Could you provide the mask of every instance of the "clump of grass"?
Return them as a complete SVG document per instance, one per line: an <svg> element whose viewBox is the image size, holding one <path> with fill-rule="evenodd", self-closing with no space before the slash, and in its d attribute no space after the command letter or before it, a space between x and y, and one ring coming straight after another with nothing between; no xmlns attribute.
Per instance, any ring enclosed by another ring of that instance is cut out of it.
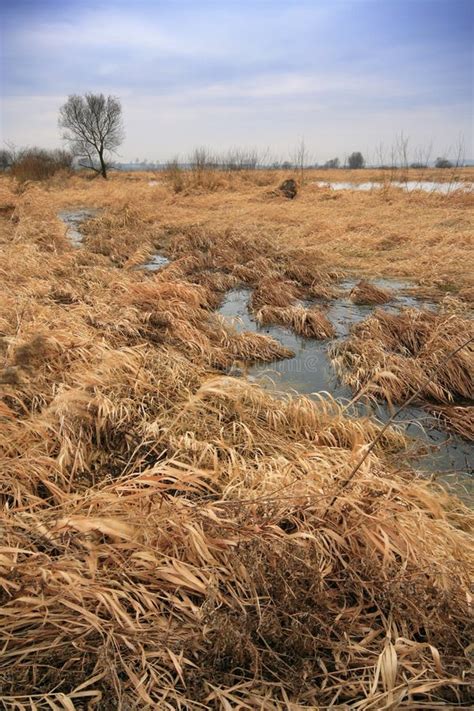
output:
<svg viewBox="0 0 474 711"><path fill-rule="evenodd" d="M212 294L217 294L218 298L226 292L238 286L240 282L239 278L235 275L226 273L221 271L205 270L200 270L189 277L191 281L195 282L204 286Z"/></svg>
<svg viewBox="0 0 474 711"><path fill-rule="evenodd" d="M259 324L278 324L289 328L299 335L307 338L324 339L334 336L335 331L333 326L327 317L320 309L314 308L306 308L303 306L297 305L284 308L279 307L265 306L260 309L256 315L256 319Z"/></svg>
<svg viewBox="0 0 474 711"><path fill-rule="evenodd" d="M332 359L344 381L356 390L364 390L379 398L401 403L420 390L417 401L444 404L451 404L472 399L474 395L472 374L474 362L474 352L470 342L452 357L446 360L449 354L468 340L472 332L470 320L456 315L446 315L414 309L408 309L399 314L390 314L379 310L362 323L355 326L348 340L335 345L331 352Z"/></svg>
<svg viewBox="0 0 474 711"><path fill-rule="evenodd" d="M186 188L186 174L180 165L178 159L176 158L167 163L163 175L164 179L168 182L175 193L180 193Z"/></svg>
<svg viewBox="0 0 474 711"><path fill-rule="evenodd" d="M393 298L393 294L389 290L378 287L365 280L361 280L358 284L354 286L350 293L349 299L354 303L361 305L375 305L389 302Z"/></svg>
<svg viewBox="0 0 474 711"><path fill-rule="evenodd" d="M442 406L429 405L428 410L434 415L451 431L469 441L474 442L474 406L452 406L446 405Z"/></svg>
<svg viewBox="0 0 474 711"><path fill-rule="evenodd" d="M293 351L287 348L271 337L265 334L258 334L248 332L234 335L230 344L230 349L234 357L252 362L271 362L277 360L293 357L295 355Z"/></svg>
<svg viewBox="0 0 474 711"><path fill-rule="evenodd" d="M275 269L275 265L269 257L261 256L255 259L251 259L242 264L240 263L234 264L231 272L248 285L256 286L263 280L267 278L269 274L273 274L276 278Z"/></svg>
<svg viewBox="0 0 474 711"><path fill-rule="evenodd" d="M251 295L250 304L250 308L254 311L258 311L262 306L285 307L295 302L297 298L301 295L301 291L296 283L288 280L279 279L271 276L268 276L261 279Z"/></svg>

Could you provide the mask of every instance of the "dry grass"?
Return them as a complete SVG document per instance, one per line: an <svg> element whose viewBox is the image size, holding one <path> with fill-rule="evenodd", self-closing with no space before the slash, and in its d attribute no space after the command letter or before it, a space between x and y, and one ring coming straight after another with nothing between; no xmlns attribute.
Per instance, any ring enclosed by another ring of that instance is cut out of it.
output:
<svg viewBox="0 0 474 711"><path fill-rule="evenodd" d="M354 327L348 340L336 345L332 350L333 361L345 382L357 390L363 389L374 396L398 403L403 402L420 389L419 401L443 404L457 403L473 399L474 348L470 342L445 363L447 356L472 337L472 323L470 319L455 314L447 315L412 309L408 309L399 314L392 314L379 310L364 322Z"/></svg>
<svg viewBox="0 0 474 711"><path fill-rule="evenodd" d="M301 293L296 283L286 280L279 280L275 275L263 277L259 282L252 294L250 305L251 309L256 312L263 306L278 307L283 308L288 306L295 302L298 297Z"/></svg>
<svg viewBox="0 0 474 711"><path fill-rule="evenodd" d="M350 299L353 303L361 305L376 305L386 303L393 299L393 295L389 290L378 287L362 279L350 292Z"/></svg>
<svg viewBox="0 0 474 711"><path fill-rule="evenodd" d="M334 327L326 316L320 309L312 308L306 308L302 306L292 306L284 308L268 306L265 306L256 313L256 319L258 323L263 325L270 324L276 324L284 326L291 329L298 335L309 338L324 339L334 336Z"/></svg>
<svg viewBox="0 0 474 711"><path fill-rule="evenodd" d="M474 442L474 406L438 406L429 406L430 412L439 418L440 422L446 426L452 432L461 436L469 441Z"/></svg>
<svg viewBox="0 0 474 711"><path fill-rule="evenodd" d="M311 288L330 295L345 264L338 243L343 210L335 222L335 252L325 251L325 200L316 203L310 186L293 201L270 205L260 199L250 178L226 178L226 192L173 191L164 186L149 187L142 176L117 176L104 185L74 177L63 186L26 187L20 194L4 179L0 192L0 204L12 206L0 219L0 271L4 283L0 311L3 399L0 411L1 548L0 553L0 702L6 709L262 709L275 710L326 707L368 709L469 703L469 584L473 574L472 513L454 496L392 463L405 444L400 433L389 428L346 489L341 486L380 429L370 418L352 419L333 401L274 397L253 383L218 374L235 362L288 356L275 341L256 334L238 334L212 311L224 292L237 281L254 290L269 273L294 284L306 295ZM464 316L416 317L408 313L398 322L373 318L367 335L384 334L383 345L401 339L407 351L416 348L422 367L432 367L440 351L463 334ZM69 205L102 206L104 212L86 225L84 247L71 248L55 212ZM436 384L446 403L466 392L466 360L457 358ZM175 261L156 275L132 268L159 247ZM464 202L434 204L435 220L454 212L466 215ZM369 196L347 198L367 213ZM425 196L416 205L426 210Z"/></svg>

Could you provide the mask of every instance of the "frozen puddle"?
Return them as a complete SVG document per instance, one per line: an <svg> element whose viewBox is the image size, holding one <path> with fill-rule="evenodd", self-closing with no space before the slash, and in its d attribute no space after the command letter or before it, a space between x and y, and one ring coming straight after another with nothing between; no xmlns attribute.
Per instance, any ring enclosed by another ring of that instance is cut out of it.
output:
<svg viewBox="0 0 474 711"><path fill-rule="evenodd" d="M73 246L77 248L81 247L83 242L83 235L79 228L82 223L94 217L101 211L96 208L79 208L75 209L63 210L58 213L58 217L66 224L67 228L66 235Z"/></svg>
<svg viewBox="0 0 474 711"><path fill-rule="evenodd" d="M349 292L356 282L346 281L340 285L348 294L334 301L324 311L336 329L336 338L324 341L301 338L284 327L276 326L259 326L250 314L247 306L251 291L247 289L237 289L229 291L217 313L232 321L237 331L250 331L268 334L295 352L295 357L270 364L254 364L245 369L247 376L278 392L293 392L310 396L320 393L328 393L338 401L346 404L353 396L353 391L338 380L328 355L329 347L336 341L347 337L352 325L365 320L376 307L396 314L402 307L435 308L434 303L421 301L402 293L388 304L373 306L357 305L349 301ZM416 407L408 407L397 417L396 422L413 440L413 453L416 469L428 472L439 472L445 480L456 486L460 495L465 495L465 488L473 492L472 471L472 447L462 439L445 433L437 427L437 421L425 411ZM371 414L384 423L393 414L385 404L378 404L375 408L360 402L349 410L350 415ZM411 284L388 280L373 280L372 284L394 290L413 288Z"/></svg>
<svg viewBox="0 0 474 711"><path fill-rule="evenodd" d="M473 192L473 183L456 182L408 181L404 182L396 181L388 181L387 183L379 182L365 182L361 183L341 182L331 182L319 181L314 183L319 187L335 190L369 191L387 187L393 187L401 189L407 192L411 192L417 190L433 193L449 194L456 191Z"/></svg>

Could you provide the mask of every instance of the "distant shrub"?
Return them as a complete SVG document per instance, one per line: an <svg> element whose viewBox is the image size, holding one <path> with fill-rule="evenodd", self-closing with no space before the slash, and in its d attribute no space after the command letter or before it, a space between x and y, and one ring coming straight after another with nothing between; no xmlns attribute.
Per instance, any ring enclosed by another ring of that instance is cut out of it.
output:
<svg viewBox="0 0 474 711"><path fill-rule="evenodd" d="M41 181L50 178L60 171L71 171L74 157L68 152L63 150L48 150L33 147L20 150L16 154L11 165L11 174L21 183L28 181Z"/></svg>
<svg viewBox="0 0 474 711"><path fill-rule="evenodd" d="M337 169L340 167L340 163L339 158L336 157L325 162L321 167L325 169Z"/></svg>
<svg viewBox="0 0 474 711"><path fill-rule="evenodd" d="M167 163L165 167L164 174L165 180L167 180L171 186L173 190L177 193L182 192L185 186L185 178L183 169L181 167L177 158L175 158Z"/></svg>
<svg viewBox="0 0 474 711"><path fill-rule="evenodd" d="M445 169L454 167L451 161L444 157L438 157L435 162L435 168L440 168Z"/></svg>
<svg viewBox="0 0 474 711"><path fill-rule="evenodd" d="M5 149L0 149L0 171L5 171L10 168L13 162L13 155L11 150Z"/></svg>
<svg viewBox="0 0 474 711"><path fill-rule="evenodd" d="M256 170L259 162L259 156L257 151L253 149L243 149L235 148L228 151L220 160L221 166L223 170L232 171L241 171Z"/></svg>
<svg viewBox="0 0 474 711"><path fill-rule="evenodd" d="M410 164L410 168L415 169L425 169L428 167L426 163L420 162L414 162Z"/></svg>
<svg viewBox="0 0 474 711"><path fill-rule="evenodd" d="M220 166L217 158L210 150L205 147L199 147L194 149L193 153L189 156L189 164L194 174L202 174L204 171L215 170Z"/></svg>
<svg viewBox="0 0 474 711"><path fill-rule="evenodd" d="M361 152L353 152L348 159L348 165L350 169L359 169L364 168L365 164L364 158Z"/></svg>

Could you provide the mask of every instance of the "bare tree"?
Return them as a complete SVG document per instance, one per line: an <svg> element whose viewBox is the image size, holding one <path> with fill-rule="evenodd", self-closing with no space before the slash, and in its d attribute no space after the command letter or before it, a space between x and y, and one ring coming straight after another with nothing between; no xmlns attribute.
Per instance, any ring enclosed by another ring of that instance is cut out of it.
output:
<svg viewBox="0 0 474 711"><path fill-rule="evenodd" d="M262 161L257 150L250 148L232 148L223 155L219 162L224 170L230 171L255 170L260 162Z"/></svg>
<svg viewBox="0 0 474 711"><path fill-rule="evenodd" d="M427 169L430 164L431 155L432 149L432 143L431 143L424 147L420 146L415 149L414 157L414 161L410 165L411 168L416 168L420 170Z"/></svg>
<svg viewBox="0 0 474 711"><path fill-rule="evenodd" d="M302 186L304 183L304 172L309 158L308 153L305 142L304 137L302 137L294 152L293 162L295 167L300 173L300 179Z"/></svg>
<svg viewBox="0 0 474 711"><path fill-rule="evenodd" d="M74 95L69 96L67 102L60 108L59 121L59 126L64 130L63 137L68 143L73 153L79 160L79 166L90 168L107 179L107 170L110 166L108 157L110 152L114 152L124 139L121 102L117 98L110 96L106 97L102 94L88 93L84 96Z"/></svg>
<svg viewBox="0 0 474 711"><path fill-rule="evenodd" d="M409 140L402 131L399 135L396 136L395 143L395 151L397 155L397 162L400 169L399 178L400 182L407 182L408 178L409 158Z"/></svg>
<svg viewBox="0 0 474 711"><path fill-rule="evenodd" d="M12 166L13 162L13 155L11 150L7 149L0 149L0 171L5 171Z"/></svg>

